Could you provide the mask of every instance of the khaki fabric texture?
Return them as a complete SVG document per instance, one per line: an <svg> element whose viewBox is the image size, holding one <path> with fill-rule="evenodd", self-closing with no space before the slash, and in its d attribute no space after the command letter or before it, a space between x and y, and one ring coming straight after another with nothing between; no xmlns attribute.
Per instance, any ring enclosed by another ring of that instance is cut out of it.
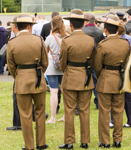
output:
<svg viewBox="0 0 131 150"><path fill-rule="evenodd" d="M81 91L85 90L85 87L86 75L87 77L85 67L78 67L68 66L67 63L68 61L75 62L86 62L86 58L89 57L91 57L91 62L93 62L93 51L95 44L93 37L87 35L82 31L76 31L70 36L69 36L62 40L62 42L60 52L60 62L61 68L64 73L62 81L62 85L61 83L63 89L72 90ZM93 79L92 76L89 84L87 90L93 89L94 87Z"/></svg>
<svg viewBox="0 0 131 150"><path fill-rule="evenodd" d="M41 51L42 43L40 37L30 34L32 33L26 32L22 32L15 38L8 42L7 51L7 60L8 68L12 76L14 77L15 81L15 93L18 94L40 93L47 91L46 90L46 82L44 77L44 73L48 65L48 59L47 50L44 41L43 42L43 49L41 53ZM40 63L41 60L42 73L40 86L38 91L36 91L35 86L37 78L35 67L34 69L17 69L17 65L20 64L34 64L36 63L35 59L38 58Z"/></svg>
<svg viewBox="0 0 131 150"><path fill-rule="evenodd" d="M125 100L125 95L124 93L120 94L107 94L98 92L99 111L99 121L98 126L99 126L98 130L99 136L99 141L104 144L110 144L110 131L109 127L110 117L109 118L110 111L112 108L113 121L114 125L113 134L113 141L117 142L121 142L122 141L123 127L123 115Z"/></svg>
<svg viewBox="0 0 131 150"><path fill-rule="evenodd" d="M129 53L129 42L126 40L120 38L116 35L117 36L112 36L108 37L105 41L100 42L97 47L95 53L95 62L94 67L97 78L98 79L97 82L96 90L99 92L106 93L119 93L120 78L120 74L118 70L110 70L102 69L103 63L104 65L119 66L121 61L122 61L125 63L127 57Z"/></svg>
<svg viewBox="0 0 131 150"><path fill-rule="evenodd" d="M36 145L38 146L42 146L46 144L45 139L45 102L46 92L42 92L44 93L34 94L17 94L17 101L20 114L21 123L23 136L24 138L25 144L25 148L28 149L34 149L34 137L33 133L32 118L32 98L34 101L34 110L35 114L36 130Z"/></svg>
<svg viewBox="0 0 131 150"><path fill-rule="evenodd" d="M89 143L90 141L90 126L89 121L90 115L89 117L90 109L90 103L92 92L92 90L84 91L73 91L64 89L63 92L64 107L65 117L65 121L64 138L64 143L66 144L75 143L75 136L74 121L75 109L78 102L78 104L80 120L80 127L81 143Z"/></svg>

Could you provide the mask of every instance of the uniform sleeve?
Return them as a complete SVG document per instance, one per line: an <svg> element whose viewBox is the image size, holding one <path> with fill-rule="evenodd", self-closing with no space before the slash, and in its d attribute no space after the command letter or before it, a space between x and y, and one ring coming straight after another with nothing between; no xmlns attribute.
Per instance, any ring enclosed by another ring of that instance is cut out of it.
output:
<svg viewBox="0 0 131 150"><path fill-rule="evenodd" d="M67 46L63 38L61 45L60 54L60 59L59 57L61 69L64 73L64 71L67 66Z"/></svg>
<svg viewBox="0 0 131 150"><path fill-rule="evenodd" d="M43 46L42 55L42 59L41 64L43 72L45 72L48 66L48 55L46 46L44 40L43 42Z"/></svg>
<svg viewBox="0 0 131 150"><path fill-rule="evenodd" d="M14 59L13 54L12 47L11 49L11 44L12 43L8 42L7 49L7 64L9 71L13 77L14 78L15 78L15 74L16 72L17 66Z"/></svg>
<svg viewBox="0 0 131 150"><path fill-rule="evenodd" d="M100 73L102 70L103 63L104 59L103 49L101 45L99 43L97 47L96 46L95 55L94 65L95 73L98 80Z"/></svg>

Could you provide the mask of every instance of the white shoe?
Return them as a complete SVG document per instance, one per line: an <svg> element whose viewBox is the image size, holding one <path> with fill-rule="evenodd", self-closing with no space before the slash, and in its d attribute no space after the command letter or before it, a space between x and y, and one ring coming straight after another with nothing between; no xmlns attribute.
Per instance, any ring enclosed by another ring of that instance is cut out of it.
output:
<svg viewBox="0 0 131 150"><path fill-rule="evenodd" d="M110 121L109 126L110 128L114 128L114 126Z"/></svg>
<svg viewBox="0 0 131 150"><path fill-rule="evenodd" d="M129 124L124 124L123 127L127 128L131 127Z"/></svg>

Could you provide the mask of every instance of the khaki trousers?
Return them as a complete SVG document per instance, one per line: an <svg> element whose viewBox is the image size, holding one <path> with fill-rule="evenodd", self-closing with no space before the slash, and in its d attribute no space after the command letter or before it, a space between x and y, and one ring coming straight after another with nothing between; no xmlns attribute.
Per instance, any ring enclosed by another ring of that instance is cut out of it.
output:
<svg viewBox="0 0 131 150"><path fill-rule="evenodd" d="M34 149L34 140L32 124L32 98L34 101L34 109L35 113L36 127L36 144L37 146L41 146L46 144L45 141L45 102L46 92L42 92L44 93L34 94L17 94L17 100L20 116L21 123L23 136L24 137L25 147L26 149L31 150L29 149Z"/></svg>
<svg viewBox="0 0 131 150"><path fill-rule="evenodd" d="M98 96L99 110L99 141L103 144L110 144L110 137L109 126L110 116L109 118L110 111L112 108L112 112L114 124L113 137L113 141L117 142L121 142L122 141L123 125L123 115L125 99L124 93L120 94L106 94L98 92Z"/></svg>
<svg viewBox="0 0 131 150"><path fill-rule="evenodd" d="M81 138L81 143L89 143L90 141L90 132L89 117L90 105L90 101L92 93L92 90L86 91L75 91L65 90L64 88L63 93L64 104L65 118L65 124L64 139L64 143L66 144L75 143L75 134L74 125L74 121L75 109L78 101L79 113L80 120Z"/></svg>

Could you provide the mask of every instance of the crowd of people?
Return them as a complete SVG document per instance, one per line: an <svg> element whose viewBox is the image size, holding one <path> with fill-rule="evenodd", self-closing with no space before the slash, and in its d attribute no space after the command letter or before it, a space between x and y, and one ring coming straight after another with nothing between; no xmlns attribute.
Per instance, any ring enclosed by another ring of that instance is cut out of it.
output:
<svg viewBox="0 0 131 150"><path fill-rule="evenodd" d="M59 111L60 106L61 92L63 95L64 112L63 116L59 121L65 121L64 141L64 145L59 145L59 149L73 149L73 143L75 143L74 116L76 110L79 110L80 122L81 143L80 147L84 149L88 149L88 144L90 141L90 123L89 119L90 109L90 102L93 90L95 96L94 101L97 110L99 108L99 121L98 125L99 141L98 147L110 148L110 135L109 128L114 128L113 133L113 147L117 148L121 147L123 127L131 127L131 105L130 101L131 95L131 69L130 65L131 58L130 54L131 38L131 9L124 14L120 13L114 13L110 12L106 15L106 19L103 21L90 12L84 14L82 10L78 9L73 9L71 12L69 17L62 18L58 12L52 12L52 22L46 21L44 15L38 15L32 16L28 14L20 14L13 19L12 21L7 23L7 27L6 29L2 27L2 23L0 20L0 49L7 43L6 57L4 58L0 55L0 75L3 75L5 62L7 63L9 74L11 74L15 80L13 87L13 127L7 127L7 130L22 130L25 144L22 148L22 150L34 150L34 141L32 125L32 120L36 122L36 148L40 150L50 147L46 144L45 135L45 119L49 118L45 111L45 107L47 84L48 83L50 91L51 118L46 122L47 124L56 123L56 115ZM124 105L127 117L127 123L123 125L123 117ZM111 119L110 121L109 113L111 113ZM68 19L68 23L64 21ZM104 26L100 25L104 22ZM34 102L32 103L32 98Z"/></svg>

